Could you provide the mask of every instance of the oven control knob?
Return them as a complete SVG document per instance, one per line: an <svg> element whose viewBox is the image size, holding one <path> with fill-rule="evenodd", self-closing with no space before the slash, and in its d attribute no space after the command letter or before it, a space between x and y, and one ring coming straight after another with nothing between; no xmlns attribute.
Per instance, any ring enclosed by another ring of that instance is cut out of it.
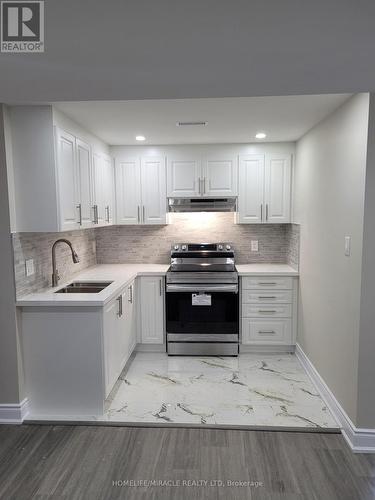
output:
<svg viewBox="0 0 375 500"><path fill-rule="evenodd" d="M227 251L231 250L231 246L230 245L226 245L226 250L229 250Z"/></svg>
<svg viewBox="0 0 375 500"><path fill-rule="evenodd" d="M187 246L186 245L182 245L182 247L181 247L183 251L187 249Z"/></svg>
<svg viewBox="0 0 375 500"><path fill-rule="evenodd" d="M174 245L174 250L178 250L179 249L179 245Z"/></svg>
<svg viewBox="0 0 375 500"><path fill-rule="evenodd" d="M223 250L223 245L219 244L221 245L218 245L218 249L221 250Z"/></svg>

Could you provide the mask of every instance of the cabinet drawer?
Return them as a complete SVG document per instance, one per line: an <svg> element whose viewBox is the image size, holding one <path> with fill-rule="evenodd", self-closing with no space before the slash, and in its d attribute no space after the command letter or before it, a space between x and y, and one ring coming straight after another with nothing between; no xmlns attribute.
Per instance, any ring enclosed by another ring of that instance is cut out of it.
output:
<svg viewBox="0 0 375 500"><path fill-rule="evenodd" d="M252 319L246 318L242 320L242 344L286 344L288 345L292 343L292 332L291 319L271 319L267 320L259 319Z"/></svg>
<svg viewBox="0 0 375 500"><path fill-rule="evenodd" d="M259 277L242 277L242 287L244 290L261 289L267 289L265 290L276 289L291 290L293 286L293 278L289 277L273 277L269 276L265 277L257 276Z"/></svg>
<svg viewBox="0 0 375 500"><path fill-rule="evenodd" d="M270 317L283 318L290 318L292 315L292 308L291 304L279 304L260 304L259 305L253 304L244 304L242 308L242 317L266 318Z"/></svg>
<svg viewBox="0 0 375 500"><path fill-rule="evenodd" d="M284 291L262 290L242 290L242 304L263 304L286 303L292 303L293 292L288 290Z"/></svg>

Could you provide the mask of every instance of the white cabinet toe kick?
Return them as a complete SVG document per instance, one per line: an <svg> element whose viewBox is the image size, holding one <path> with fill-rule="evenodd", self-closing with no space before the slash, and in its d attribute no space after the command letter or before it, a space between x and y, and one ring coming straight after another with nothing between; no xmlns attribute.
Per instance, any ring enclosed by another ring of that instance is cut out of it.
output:
<svg viewBox="0 0 375 500"><path fill-rule="evenodd" d="M266 276L268 277L241 277L241 337L240 352L253 351L294 351L296 340L298 292L298 277Z"/></svg>

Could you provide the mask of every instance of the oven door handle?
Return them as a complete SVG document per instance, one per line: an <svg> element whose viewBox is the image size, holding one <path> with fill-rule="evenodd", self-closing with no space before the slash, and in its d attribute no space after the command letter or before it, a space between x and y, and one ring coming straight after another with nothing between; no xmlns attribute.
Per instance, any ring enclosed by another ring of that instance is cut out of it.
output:
<svg viewBox="0 0 375 500"><path fill-rule="evenodd" d="M236 284L191 284L167 284L166 289L167 292L183 292L198 293L203 292L201 293L210 292L231 292L238 293L238 285Z"/></svg>

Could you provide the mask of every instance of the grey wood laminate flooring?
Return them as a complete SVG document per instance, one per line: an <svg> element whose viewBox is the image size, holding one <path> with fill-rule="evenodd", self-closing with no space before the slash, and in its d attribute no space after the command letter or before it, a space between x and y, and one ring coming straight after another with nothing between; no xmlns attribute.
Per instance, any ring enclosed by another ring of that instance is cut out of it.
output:
<svg viewBox="0 0 375 500"><path fill-rule="evenodd" d="M300 499L337 500L375 499L375 456L352 454L340 434L331 434L176 428L137 428L94 426L70 426L34 425L10 426L2 425L0 429L0 500L57 499L125 499L130 500L241 499L294 500ZM260 482L259 487L249 484L227 485L227 481ZM142 486L137 482L142 481L165 481L159 485ZM125 482L134 480L134 485ZM223 485L215 483L218 479Z"/></svg>

